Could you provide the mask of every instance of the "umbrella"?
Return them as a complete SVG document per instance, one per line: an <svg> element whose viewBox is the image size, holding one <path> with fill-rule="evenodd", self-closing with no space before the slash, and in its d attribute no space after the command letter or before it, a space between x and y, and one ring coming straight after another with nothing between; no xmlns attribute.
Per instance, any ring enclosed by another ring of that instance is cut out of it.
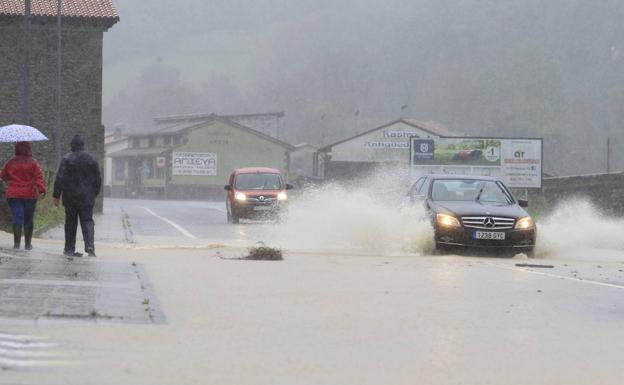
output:
<svg viewBox="0 0 624 385"><path fill-rule="evenodd" d="M1 127L0 128L0 142L9 143L13 142L28 141L44 141L49 139L37 129L30 126L13 124Z"/></svg>

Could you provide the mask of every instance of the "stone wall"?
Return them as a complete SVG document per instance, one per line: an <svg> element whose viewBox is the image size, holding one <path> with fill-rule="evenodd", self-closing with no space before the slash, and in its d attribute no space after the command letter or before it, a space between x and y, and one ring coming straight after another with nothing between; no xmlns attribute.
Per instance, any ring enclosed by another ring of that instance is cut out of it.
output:
<svg viewBox="0 0 624 385"><path fill-rule="evenodd" d="M554 208L559 203L567 199L580 198L589 200L606 214L620 216L624 216L624 173L619 173L615 174L606 174L551 178L544 178L542 189L529 192L529 199L532 211L538 211L544 213L548 212Z"/></svg>
<svg viewBox="0 0 624 385"><path fill-rule="evenodd" d="M52 18L32 18L32 42L30 60L31 117L30 122L23 122L22 113L22 69L24 49L23 22L21 18L0 18L0 125L15 123L25 123L40 129L51 141L33 143L33 154L40 162L45 169L54 170L58 167L54 142L58 139L55 130L57 118L56 110L57 100L57 40L56 20ZM102 168L104 159L104 128L101 121L102 69L102 54L103 36L106 26L95 21L67 20L63 26L63 131L60 141L63 154L70 150L69 143L74 134L80 134L85 141L86 149L96 157ZM6 144L0 144L0 162L5 163L13 154L13 146Z"/></svg>

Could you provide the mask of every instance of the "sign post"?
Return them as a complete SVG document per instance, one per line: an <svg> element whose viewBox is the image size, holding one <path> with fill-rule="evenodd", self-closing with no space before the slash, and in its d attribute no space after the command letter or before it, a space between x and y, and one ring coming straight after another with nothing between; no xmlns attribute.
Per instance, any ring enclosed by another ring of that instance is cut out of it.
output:
<svg viewBox="0 0 624 385"><path fill-rule="evenodd" d="M184 176L217 176L217 153L190 152L172 152L172 175Z"/></svg>
<svg viewBox="0 0 624 385"><path fill-rule="evenodd" d="M494 138L472 137L446 137L426 139L413 137L410 140L410 173L413 180L424 174L431 173L470 174L498 177L508 186L514 188L541 188L542 182L542 138Z"/></svg>

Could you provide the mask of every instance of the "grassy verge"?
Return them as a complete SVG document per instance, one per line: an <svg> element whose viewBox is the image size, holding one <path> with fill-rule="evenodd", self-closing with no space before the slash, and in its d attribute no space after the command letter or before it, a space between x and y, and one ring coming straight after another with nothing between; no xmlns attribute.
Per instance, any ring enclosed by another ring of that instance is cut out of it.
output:
<svg viewBox="0 0 624 385"><path fill-rule="evenodd" d="M55 207L53 201L51 194L47 194L45 198L38 201L35 215L34 228L34 235L39 236L46 231L64 223L65 215L63 206Z"/></svg>

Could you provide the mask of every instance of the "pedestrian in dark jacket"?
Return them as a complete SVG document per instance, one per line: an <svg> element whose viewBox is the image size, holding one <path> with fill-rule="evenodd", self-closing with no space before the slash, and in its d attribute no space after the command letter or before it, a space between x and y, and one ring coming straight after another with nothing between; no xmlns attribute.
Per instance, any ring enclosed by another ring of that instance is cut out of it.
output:
<svg viewBox="0 0 624 385"><path fill-rule="evenodd" d="M34 224L34 216L37 199L45 195L45 186L40 165L32 156L31 147L30 142L19 142L15 144L15 156L6 163L0 173L0 178L7 182L6 197L12 213L12 217L14 240L14 248L19 250L21 241L22 227L23 227L25 238L25 249L29 250L33 249L31 243Z"/></svg>
<svg viewBox="0 0 624 385"><path fill-rule="evenodd" d="M96 196L100 193L101 183L101 177L97 161L88 153L84 149L84 141L77 135L71 140L71 153L66 154L60 164L54 185L54 190L53 194L55 205L59 205L61 196L65 211L65 243L64 254L70 256L78 256L82 254L75 252L76 235L79 218L85 246L85 252L95 258L93 209Z"/></svg>

